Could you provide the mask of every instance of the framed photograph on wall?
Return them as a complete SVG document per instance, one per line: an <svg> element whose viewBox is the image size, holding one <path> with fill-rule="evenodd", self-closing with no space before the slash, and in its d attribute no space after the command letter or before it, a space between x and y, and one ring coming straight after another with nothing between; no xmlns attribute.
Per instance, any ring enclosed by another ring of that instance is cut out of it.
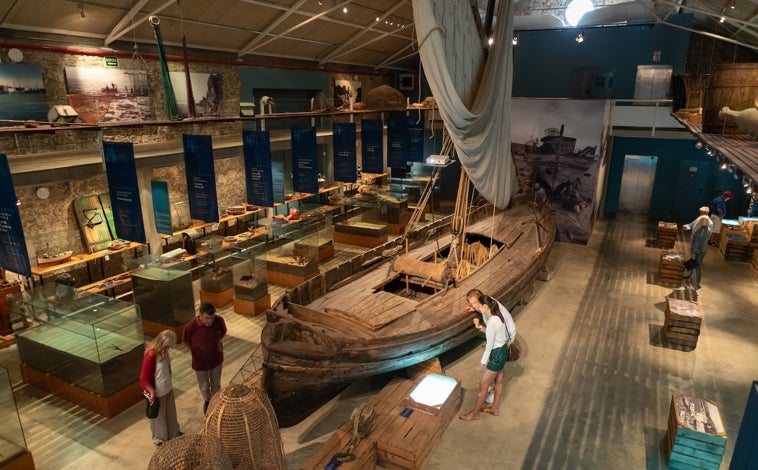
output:
<svg viewBox="0 0 758 470"><path fill-rule="evenodd" d="M399 82L398 89L402 91L411 91L415 89L415 74L400 74L399 77Z"/></svg>

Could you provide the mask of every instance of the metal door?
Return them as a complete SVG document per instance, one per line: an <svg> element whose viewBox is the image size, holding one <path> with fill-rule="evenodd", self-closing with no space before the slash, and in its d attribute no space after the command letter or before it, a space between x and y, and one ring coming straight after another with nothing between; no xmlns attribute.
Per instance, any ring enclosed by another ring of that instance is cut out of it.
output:
<svg viewBox="0 0 758 470"><path fill-rule="evenodd" d="M658 157L654 156L648 156L626 155L624 162L619 199L619 211L637 214L647 214L649 211L653 186L655 179Z"/></svg>
<svg viewBox="0 0 758 470"><path fill-rule="evenodd" d="M690 221L697 217L699 207L709 202L706 193L706 189L709 177L708 162L689 160L682 160L680 164L675 190L674 203L672 210L674 219Z"/></svg>

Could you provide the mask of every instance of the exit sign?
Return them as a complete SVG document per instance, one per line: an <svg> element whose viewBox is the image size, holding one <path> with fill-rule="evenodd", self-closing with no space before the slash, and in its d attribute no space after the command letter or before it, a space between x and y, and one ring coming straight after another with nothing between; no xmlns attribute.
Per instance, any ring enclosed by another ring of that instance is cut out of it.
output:
<svg viewBox="0 0 758 470"><path fill-rule="evenodd" d="M106 56L105 59L105 65L108 67L117 67L118 65L118 60L116 56Z"/></svg>

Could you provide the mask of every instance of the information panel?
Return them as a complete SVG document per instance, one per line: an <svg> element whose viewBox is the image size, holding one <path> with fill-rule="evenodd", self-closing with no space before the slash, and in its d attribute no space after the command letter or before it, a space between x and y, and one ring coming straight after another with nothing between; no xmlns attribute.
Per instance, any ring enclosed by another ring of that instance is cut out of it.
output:
<svg viewBox="0 0 758 470"><path fill-rule="evenodd" d="M409 133L408 124L408 120L405 113L393 113L388 121L388 128L387 132L388 148L387 165L392 168L405 168L409 167L408 162L408 139Z"/></svg>
<svg viewBox="0 0 758 470"><path fill-rule="evenodd" d="M0 152L0 266L10 271L24 276L31 277L31 269L23 230L8 161L6 154Z"/></svg>
<svg viewBox="0 0 758 470"><path fill-rule="evenodd" d="M188 193L190 206L190 215L192 219L208 222L219 222L219 215L217 199L213 153L211 136L205 135L190 135L184 134L183 138L185 167Z"/></svg>
<svg viewBox="0 0 758 470"><path fill-rule="evenodd" d="M103 152L116 236L120 239L142 243L146 243L144 224L141 207L139 189L136 171L133 147L132 142L112 142L102 141Z"/></svg>
<svg viewBox="0 0 758 470"><path fill-rule="evenodd" d="M153 211L156 229L159 234L169 235L173 235L171 211L168 189L168 182L151 180L151 188L153 204Z"/></svg>
<svg viewBox="0 0 758 470"><path fill-rule="evenodd" d="M314 194L318 193L318 171L317 150L316 127L310 127L308 128L291 128L293 185L294 192Z"/></svg>
<svg viewBox="0 0 758 470"><path fill-rule="evenodd" d="M379 119L375 120L361 120L361 127L362 172L374 174L384 173L384 156L383 133L383 121Z"/></svg>
<svg viewBox="0 0 758 470"><path fill-rule="evenodd" d="M271 160L270 140L269 131L245 130L243 134L243 146L247 195L247 203L270 208L274 205L274 195Z"/></svg>
<svg viewBox="0 0 758 470"><path fill-rule="evenodd" d="M408 119L408 150L407 159L411 162L424 162L424 145L425 141L424 137L425 133L425 120L424 111L417 111L409 114Z"/></svg>
<svg viewBox="0 0 758 470"><path fill-rule="evenodd" d="M353 183L357 180L356 155L356 129L354 123L336 123L333 125L334 169L334 180L347 183Z"/></svg>

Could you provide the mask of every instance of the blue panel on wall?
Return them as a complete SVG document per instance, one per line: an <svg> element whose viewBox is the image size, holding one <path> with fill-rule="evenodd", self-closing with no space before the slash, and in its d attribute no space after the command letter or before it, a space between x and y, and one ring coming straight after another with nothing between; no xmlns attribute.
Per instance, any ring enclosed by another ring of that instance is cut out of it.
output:
<svg viewBox="0 0 758 470"><path fill-rule="evenodd" d="M334 169L334 177L335 181L350 183L354 183L357 179L356 166L356 129L354 123L336 123L333 125Z"/></svg>
<svg viewBox="0 0 758 470"><path fill-rule="evenodd" d="M271 162L270 137L268 131L243 131L243 148L246 180L247 202L259 206L270 207L274 206L274 193Z"/></svg>
<svg viewBox="0 0 758 470"><path fill-rule="evenodd" d="M0 266L10 271L27 277L31 277L31 269L23 230L8 161L6 154L0 152Z"/></svg>
<svg viewBox="0 0 758 470"><path fill-rule="evenodd" d="M109 142L103 141L103 152L116 234L118 238L145 244L146 241L134 155L132 142Z"/></svg>
<svg viewBox="0 0 758 470"><path fill-rule="evenodd" d="M318 193L318 171L317 148L316 128L313 127L299 129L295 128L291 128L292 158L293 187L296 192L312 194Z"/></svg>
<svg viewBox="0 0 758 470"><path fill-rule="evenodd" d="M185 135L183 137L185 167L188 193L190 206L190 214L193 219L209 222L219 222L219 217L215 178L215 174L211 136L203 135Z"/></svg>
<svg viewBox="0 0 758 470"><path fill-rule="evenodd" d="M383 124L382 120L371 120L363 119L361 123L362 166L362 171L366 173L378 174L384 172L383 128Z"/></svg>
<svg viewBox="0 0 758 470"><path fill-rule="evenodd" d="M282 162L272 160L271 164L272 170L272 182L274 201L277 203L285 203L285 189L284 170L284 166Z"/></svg>
<svg viewBox="0 0 758 470"><path fill-rule="evenodd" d="M392 168L402 168L409 167L408 148L408 120L404 113L392 113L387 122L387 165Z"/></svg>
<svg viewBox="0 0 758 470"><path fill-rule="evenodd" d="M153 208L156 230L159 234L169 235L173 235L172 225L172 221L170 203L168 189L168 183L163 181L157 181L153 180L151 183L151 188L153 204Z"/></svg>

